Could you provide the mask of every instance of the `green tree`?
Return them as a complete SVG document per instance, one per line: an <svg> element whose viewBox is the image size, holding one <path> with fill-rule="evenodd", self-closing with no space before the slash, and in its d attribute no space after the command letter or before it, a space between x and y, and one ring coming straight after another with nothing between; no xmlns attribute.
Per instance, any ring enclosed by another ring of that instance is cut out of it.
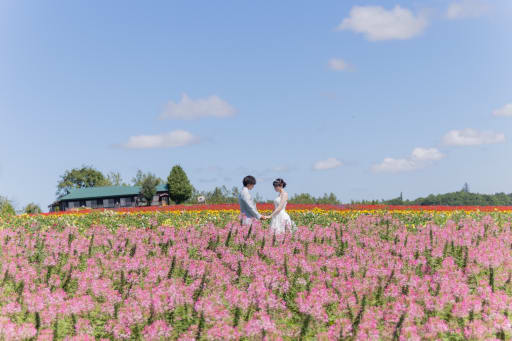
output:
<svg viewBox="0 0 512 341"><path fill-rule="evenodd" d="M144 176L144 177L140 186L141 188L140 192L142 197L145 199L147 207L148 206L150 206L152 202L154 196L156 195L157 191L157 187L160 183L160 179L154 175L150 173L149 173Z"/></svg>
<svg viewBox="0 0 512 341"><path fill-rule="evenodd" d="M201 196L205 196L204 192L199 191L194 187L192 185L192 193L189 199L184 202L184 203L191 204L197 204L198 202L198 197ZM170 200L171 202L173 201L171 200Z"/></svg>
<svg viewBox="0 0 512 341"><path fill-rule="evenodd" d="M135 186L142 186L142 185L146 178L150 177L151 178L155 178L158 180L158 184L156 185L163 184L164 182L161 178L157 177L153 174L149 172L145 173L141 170L138 170L134 178L131 179L132 184Z"/></svg>
<svg viewBox="0 0 512 341"><path fill-rule="evenodd" d="M315 202L315 198L308 193L299 193L301 194L296 194L291 198L289 200L290 203L301 204L314 204Z"/></svg>
<svg viewBox="0 0 512 341"><path fill-rule="evenodd" d="M168 177L169 196L171 200L177 204L180 204L188 200L191 196L193 192L193 187L190 182L184 170L179 165L175 165L172 169Z"/></svg>
<svg viewBox="0 0 512 341"><path fill-rule="evenodd" d="M220 187L216 187L211 191L198 191L193 188L192 197L185 202L188 203L196 204L198 196L203 196L207 203L215 204L226 203L238 203L239 190L236 186L229 190L224 186Z"/></svg>
<svg viewBox="0 0 512 341"><path fill-rule="evenodd" d="M336 205L340 205L341 203L335 194L331 192L330 194L325 193L322 197L315 197L308 193L304 193L296 194L289 200L290 203L299 204L321 204Z"/></svg>
<svg viewBox="0 0 512 341"><path fill-rule="evenodd" d="M110 182L112 186L128 186L127 184L123 182L121 174L118 172L111 171L107 176L108 181Z"/></svg>
<svg viewBox="0 0 512 341"><path fill-rule="evenodd" d="M324 196L319 198L315 200L317 204L339 205L341 204L337 197L334 193L331 192L330 194L325 193Z"/></svg>
<svg viewBox="0 0 512 341"><path fill-rule="evenodd" d="M37 214L42 213L42 211L40 207L37 204L33 203L29 203L24 209L24 213L31 214Z"/></svg>
<svg viewBox="0 0 512 341"><path fill-rule="evenodd" d="M14 208L12 202L5 197L0 196L0 216L11 215L15 215L16 213Z"/></svg>
<svg viewBox="0 0 512 341"><path fill-rule="evenodd" d="M233 187L232 188L231 193L231 197L233 201L234 202L238 202L238 198L240 194L239 189L239 188L235 186Z"/></svg>
<svg viewBox="0 0 512 341"><path fill-rule="evenodd" d="M94 187L103 186L110 186L111 184L110 180L106 177L98 170L90 166L82 166L82 168L75 168L71 170L67 170L62 176L57 186L57 195L59 196L67 194L71 189L78 188Z"/></svg>
<svg viewBox="0 0 512 341"><path fill-rule="evenodd" d="M237 189L236 192L234 187L230 192L225 186L221 186L223 187L215 187L213 191L205 192L204 197L205 195L206 201L206 202L214 204L227 203L234 203L238 201L237 196L238 198Z"/></svg>
<svg viewBox="0 0 512 341"><path fill-rule="evenodd" d="M220 203L224 203L226 200L226 196L225 194L220 187L215 187L210 196L206 198L209 203L216 203L214 204Z"/></svg>

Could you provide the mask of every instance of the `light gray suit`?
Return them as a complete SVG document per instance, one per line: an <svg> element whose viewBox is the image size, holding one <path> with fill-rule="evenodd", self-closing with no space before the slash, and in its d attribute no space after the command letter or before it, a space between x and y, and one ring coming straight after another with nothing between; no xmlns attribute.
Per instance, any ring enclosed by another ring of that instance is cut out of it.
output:
<svg viewBox="0 0 512 341"><path fill-rule="evenodd" d="M262 216L258 211L255 203L251 197L250 193L248 188L244 186L239 196L239 200L240 208L241 213L244 218L244 224L250 224L252 219L260 219Z"/></svg>

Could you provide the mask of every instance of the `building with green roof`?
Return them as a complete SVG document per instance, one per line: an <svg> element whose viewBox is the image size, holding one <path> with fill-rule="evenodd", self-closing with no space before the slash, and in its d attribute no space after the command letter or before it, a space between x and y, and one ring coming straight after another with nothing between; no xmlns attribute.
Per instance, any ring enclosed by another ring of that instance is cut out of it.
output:
<svg viewBox="0 0 512 341"><path fill-rule="evenodd" d="M93 187L73 189L67 194L58 198L55 202L49 205L50 212L70 210L74 208L84 207L93 209L96 208L112 208L127 207L146 206L146 203L140 192L141 186L103 186L101 187ZM157 186L157 193L153 198L151 205L155 205L169 204L168 184L162 184Z"/></svg>

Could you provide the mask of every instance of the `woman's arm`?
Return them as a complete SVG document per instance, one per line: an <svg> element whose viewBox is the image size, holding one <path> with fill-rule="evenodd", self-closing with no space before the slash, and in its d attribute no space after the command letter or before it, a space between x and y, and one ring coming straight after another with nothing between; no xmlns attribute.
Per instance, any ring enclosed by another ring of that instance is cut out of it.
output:
<svg viewBox="0 0 512 341"><path fill-rule="evenodd" d="M270 218L272 218L278 214L279 214L286 204L288 199L288 194L286 193L281 193L280 198L280 202L278 206L271 215Z"/></svg>

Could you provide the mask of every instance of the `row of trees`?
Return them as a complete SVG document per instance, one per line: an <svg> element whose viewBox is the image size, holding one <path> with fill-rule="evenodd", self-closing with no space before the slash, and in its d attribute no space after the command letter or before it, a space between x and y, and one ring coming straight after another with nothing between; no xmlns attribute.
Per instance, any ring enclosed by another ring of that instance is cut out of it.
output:
<svg viewBox="0 0 512 341"><path fill-rule="evenodd" d="M512 194L499 193L493 194L485 194L473 193L462 191L436 195L432 194L426 197L421 197L414 200L404 200L399 197L391 200L383 201L381 203L392 205L419 205L428 206L432 205L455 206L512 206Z"/></svg>
<svg viewBox="0 0 512 341"><path fill-rule="evenodd" d="M16 214L16 211L14 203L6 197L0 196L0 216L11 215L12 215ZM34 203L29 203L28 205L23 208L22 213L34 214L41 213L42 211L40 207L36 204Z"/></svg>
<svg viewBox="0 0 512 341"><path fill-rule="evenodd" d="M297 194L291 197L289 201L290 203L305 204L320 204L339 205L342 203L338 200L337 196L333 193L328 194L326 193L321 197L315 197L307 193L300 193L302 194Z"/></svg>
<svg viewBox="0 0 512 341"><path fill-rule="evenodd" d="M195 202L196 198L201 196L204 197L206 202L214 204L225 203L238 203L239 187L233 187L230 191L224 186L220 187L216 187L210 191L198 191L194 190L192 197L188 202ZM289 200L290 203L303 204L326 204L339 205L341 203L334 193L325 194L321 197L315 197L307 193L293 195ZM264 202L263 198L257 193L255 196L255 202Z"/></svg>
<svg viewBox="0 0 512 341"><path fill-rule="evenodd" d="M408 205L431 206L435 205L448 206L512 206L512 193L508 194L502 192L493 194L482 194L470 192L470 188L468 183L465 183L460 191L453 192L435 195L431 194L425 197L421 197L413 200L403 199L402 192L399 197L389 200L358 201L358 202L353 201L352 204L374 204L397 205Z"/></svg>

